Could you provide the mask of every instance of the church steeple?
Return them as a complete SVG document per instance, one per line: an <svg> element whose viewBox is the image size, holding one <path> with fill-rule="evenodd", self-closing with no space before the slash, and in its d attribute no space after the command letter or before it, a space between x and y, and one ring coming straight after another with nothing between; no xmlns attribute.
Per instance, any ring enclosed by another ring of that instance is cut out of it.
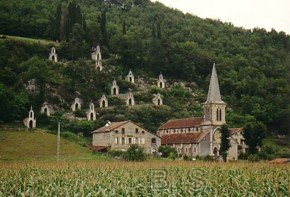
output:
<svg viewBox="0 0 290 197"><path fill-rule="evenodd" d="M204 121L206 124L217 125L215 126L221 125L226 123L225 118L225 113L226 103L222 101L220 91L217 74L215 66L215 62L213 65L212 71L209 88L206 102L204 104L203 102L204 114Z"/></svg>
<svg viewBox="0 0 290 197"><path fill-rule="evenodd" d="M220 91L218 79L216 70L215 63L213 63L212 73L211 76L209 88L208 92L207 99L206 103L223 103L222 99L221 101L221 96Z"/></svg>

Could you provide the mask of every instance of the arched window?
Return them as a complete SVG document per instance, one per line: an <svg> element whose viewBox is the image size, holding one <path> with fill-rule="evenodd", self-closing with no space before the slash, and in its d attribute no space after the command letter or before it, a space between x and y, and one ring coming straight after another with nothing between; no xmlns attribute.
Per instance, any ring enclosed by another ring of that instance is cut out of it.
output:
<svg viewBox="0 0 290 197"><path fill-rule="evenodd" d="M216 119L217 121L221 121L222 119L222 112L220 108L217 108L216 115Z"/></svg>
<svg viewBox="0 0 290 197"><path fill-rule="evenodd" d="M94 118L93 119L94 115L92 112L90 115L90 119L93 120Z"/></svg>
<svg viewBox="0 0 290 197"><path fill-rule="evenodd" d="M116 95L116 88L113 88L113 95Z"/></svg>
<svg viewBox="0 0 290 197"><path fill-rule="evenodd" d="M106 103L104 99L102 102L102 107L105 107L105 103Z"/></svg>
<svg viewBox="0 0 290 197"><path fill-rule="evenodd" d="M160 99L158 99L158 106L159 106L161 102L160 103Z"/></svg>
<svg viewBox="0 0 290 197"><path fill-rule="evenodd" d="M162 87L163 89L163 83L161 81L159 85L161 89Z"/></svg>

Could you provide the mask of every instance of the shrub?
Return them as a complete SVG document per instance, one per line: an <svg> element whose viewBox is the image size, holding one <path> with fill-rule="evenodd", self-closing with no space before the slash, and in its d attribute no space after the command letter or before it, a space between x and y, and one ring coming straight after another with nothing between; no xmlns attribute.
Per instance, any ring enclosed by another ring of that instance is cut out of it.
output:
<svg viewBox="0 0 290 197"><path fill-rule="evenodd" d="M177 152L175 151L176 152L172 151L174 152L170 152L169 156L167 157L173 160L175 160L178 156Z"/></svg>
<svg viewBox="0 0 290 197"><path fill-rule="evenodd" d="M165 146L160 146L158 151L162 154L161 157L169 157L170 153L174 152L173 153L177 155L177 151L172 147L167 145Z"/></svg>
<svg viewBox="0 0 290 197"><path fill-rule="evenodd" d="M115 158L116 157L122 157L123 159L125 152L123 151L118 150L110 149L107 153L108 155Z"/></svg>
<svg viewBox="0 0 290 197"><path fill-rule="evenodd" d="M143 147L141 147L137 145L134 144L130 146L130 148L126 151L124 155L124 159L128 160L129 161L142 161L146 160L146 155Z"/></svg>
<svg viewBox="0 0 290 197"><path fill-rule="evenodd" d="M248 157L248 161L255 162L259 161L260 159L259 155L257 154L250 154Z"/></svg>

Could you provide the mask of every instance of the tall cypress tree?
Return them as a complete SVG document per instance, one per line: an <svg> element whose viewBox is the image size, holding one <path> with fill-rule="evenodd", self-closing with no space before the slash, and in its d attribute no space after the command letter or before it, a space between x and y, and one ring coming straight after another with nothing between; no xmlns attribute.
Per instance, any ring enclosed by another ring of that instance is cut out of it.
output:
<svg viewBox="0 0 290 197"><path fill-rule="evenodd" d="M58 4L56 13L55 22L55 40L60 40L61 30L61 25L62 13L61 4Z"/></svg>
<svg viewBox="0 0 290 197"><path fill-rule="evenodd" d="M231 145L230 144L230 135L229 130L227 125L222 125L221 130L221 146L219 151L222 156L222 157L225 162L227 161L228 151Z"/></svg>
<svg viewBox="0 0 290 197"><path fill-rule="evenodd" d="M108 38L106 26L106 11L102 11L101 16L100 26L102 37L102 44L107 47L108 47Z"/></svg>

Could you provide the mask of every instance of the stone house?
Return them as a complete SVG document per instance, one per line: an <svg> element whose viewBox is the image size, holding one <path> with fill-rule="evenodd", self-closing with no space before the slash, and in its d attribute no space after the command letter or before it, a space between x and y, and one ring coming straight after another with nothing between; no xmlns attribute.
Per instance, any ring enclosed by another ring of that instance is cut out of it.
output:
<svg viewBox="0 0 290 197"><path fill-rule="evenodd" d="M162 145L169 145L175 148L179 154L188 156L209 155L219 156L219 152L221 141L220 139L221 135L220 131L222 125L226 123L225 114L226 116L226 103L222 101L219 87L215 64L213 66L209 89L206 102L203 103L203 117L197 117L191 118L170 120L159 127L157 133L162 139ZM244 139L242 134L243 130L242 128L230 128L230 142L231 146L228 152L228 160L237 160L239 151L240 148L245 149Z"/></svg>
<svg viewBox="0 0 290 197"><path fill-rule="evenodd" d="M161 144L161 138L158 136L148 131L142 127L133 122L128 120L129 121L116 122L108 123L104 126L92 132L93 138L92 144L95 150L101 150L107 148L124 151L128 149L133 143L145 148L146 153L151 153L156 152Z"/></svg>

